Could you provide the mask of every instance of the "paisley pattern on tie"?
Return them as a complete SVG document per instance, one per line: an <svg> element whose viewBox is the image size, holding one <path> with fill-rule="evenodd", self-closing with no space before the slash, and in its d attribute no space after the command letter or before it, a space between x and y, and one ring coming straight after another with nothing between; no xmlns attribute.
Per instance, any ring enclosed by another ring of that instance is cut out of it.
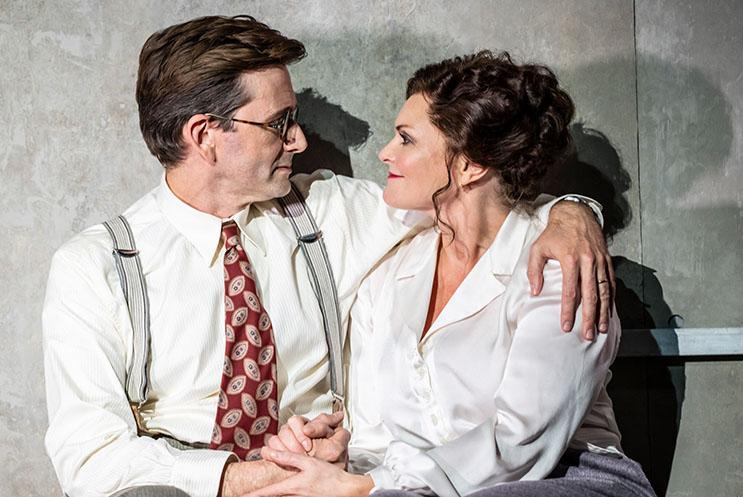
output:
<svg viewBox="0 0 743 497"><path fill-rule="evenodd" d="M276 381L276 357L271 322L258 297L253 270L246 254L240 244L239 229L234 221L223 223L222 234L225 246L224 265L225 297L225 326L226 346L216 419L209 448L234 452L242 460L260 459L260 450L267 435L278 433L278 395Z"/></svg>

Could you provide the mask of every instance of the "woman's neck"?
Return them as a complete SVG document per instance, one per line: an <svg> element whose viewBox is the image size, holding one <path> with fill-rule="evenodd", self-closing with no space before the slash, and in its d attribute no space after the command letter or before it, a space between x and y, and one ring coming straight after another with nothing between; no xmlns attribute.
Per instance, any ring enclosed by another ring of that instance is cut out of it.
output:
<svg viewBox="0 0 743 497"><path fill-rule="evenodd" d="M454 235L445 225L441 226L442 237L439 256L442 261L459 267L467 273L472 268L492 244L510 210L491 189L480 187L469 191L460 193L460 197L446 206L441 206L440 219L452 228Z"/></svg>

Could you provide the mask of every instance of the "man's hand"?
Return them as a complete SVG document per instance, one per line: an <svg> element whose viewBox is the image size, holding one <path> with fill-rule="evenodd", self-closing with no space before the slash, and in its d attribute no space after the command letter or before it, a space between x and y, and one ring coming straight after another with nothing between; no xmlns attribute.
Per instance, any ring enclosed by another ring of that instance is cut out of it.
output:
<svg viewBox="0 0 743 497"><path fill-rule="evenodd" d="M583 300L582 317L583 324L582 335L592 341L597 320L599 332L607 332L616 287L613 267L603 234L592 211L586 206L572 202L558 202L550 211L549 224L531 248L528 266L528 275L533 295L537 295L541 292L543 284L543 269L548 259L555 259L560 262L563 273L563 280L561 314L561 326L564 331L570 331L573 326L577 308Z"/></svg>
<svg viewBox="0 0 743 497"><path fill-rule="evenodd" d="M369 475L353 475L341 470L335 466L308 456L289 452L274 451L276 450L263 448L263 455L266 459L279 465L294 470L299 470L293 476L280 482L252 492L243 497L274 497L278 496L303 497L366 497L375 485L372 479Z"/></svg>
<svg viewBox="0 0 743 497"><path fill-rule="evenodd" d="M296 470L287 466L281 467L269 461L251 461L247 462L239 461L236 461L227 463L223 472L222 481L220 487L219 497L237 497L249 492L274 484L296 474Z"/></svg>
<svg viewBox="0 0 743 497"><path fill-rule="evenodd" d="M292 416L280 430L277 436L271 437L268 441L267 447L279 451L287 451L300 454L305 454L337 465L344 469L347 462L347 446L350 439L350 433L341 427L344 412L340 411L332 414L320 414L311 421L299 416Z"/></svg>

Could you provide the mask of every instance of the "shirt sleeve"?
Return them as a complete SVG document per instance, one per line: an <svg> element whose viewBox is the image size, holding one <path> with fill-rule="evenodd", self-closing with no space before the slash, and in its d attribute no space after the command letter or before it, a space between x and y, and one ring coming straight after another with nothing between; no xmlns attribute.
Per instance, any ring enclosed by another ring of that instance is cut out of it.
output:
<svg viewBox="0 0 743 497"><path fill-rule="evenodd" d="M563 333L559 325L562 277L559 263L550 260L545 269L545 287L538 297L530 297L526 277L517 274L521 269L517 266L504 304L508 317L512 341L501 385L494 394L496 415L452 441L428 450L417 448L398 440L390 443L382 464L370 472L377 488L399 488L424 493L432 491L441 497L460 496L506 481L542 479L552 470L590 408L603 383L618 346L620 328L615 312L607 334L600 334L594 342L583 341L579 332ZM579 330L581 325L579 317L573 330Z"/></svg>
<svg viewBox="0 0 743 497"><path fill-rule="evenodd" d="M49 426L45 439L45 445L63 489L70 496L105 496L128 487L143 485L166 485L178 487L193 497L213 497L217 495L224 466L233 455L229 452L209 450L177 450L162 440L137 436L137 429L125 391L127 347L114 318L115 298L106 279L104 268L90 256L90 246L78 251L62 248L53 258L42 316L45 375Z"/></svg>
<svg viewBox="0 0 743 497"><path fill-rule="evenodd" d="M387 205L382 198L382 188L372 181L336 175L326 170L319 170L309 175L296 175L293 180L305 194L310 209L317 222L328 227L326 242L328 249L333 255L331 259L338 268L343 268L335 275L340 290L344 289L355 292L362 277L402 239L411 236L431 224L431 220L418 212L396 209ZM334 233L342 236L337 239L333 238Z"/></svg>

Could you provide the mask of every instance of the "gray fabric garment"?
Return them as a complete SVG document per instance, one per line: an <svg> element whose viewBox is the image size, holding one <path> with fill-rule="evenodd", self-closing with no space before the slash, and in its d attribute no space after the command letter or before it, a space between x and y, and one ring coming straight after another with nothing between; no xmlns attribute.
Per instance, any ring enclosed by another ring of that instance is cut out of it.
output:
<svg viewBox="0 0 743 497"><path fill-rule="evenodd" d="M168 486L139 486L120 491L110 497L190 497L187 493L177 488Z"/></svg>
<svg viewBox="0 0 743 497"><path fill-rule="evenodd" d="M593 453L586 451L568 450L560 460L556 468L545 480L508 482L471 493L466 497L646 497L657 497L638 463L627 457L615 457ZM372 494L372 497L419 497L415 492L392 490L382 490Z"/></svg>

